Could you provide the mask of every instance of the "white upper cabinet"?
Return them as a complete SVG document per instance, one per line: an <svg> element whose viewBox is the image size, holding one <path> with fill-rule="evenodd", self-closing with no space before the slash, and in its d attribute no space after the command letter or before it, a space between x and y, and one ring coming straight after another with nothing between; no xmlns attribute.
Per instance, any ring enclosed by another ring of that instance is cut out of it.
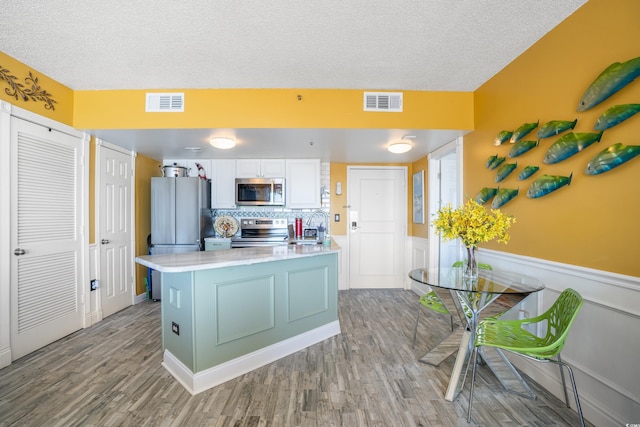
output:
<svg viewBox="0 0 640 427"><path fill-rule="evenodd" d="M285 159L236 159L236 178L254 178L258 177L279 178L285 177Z"/></svg>
<svg viewBox="0 0 640 427"><path fill-rule="evenodd" d="M212 183L211 188L212 193L211 198L211 209L233 209L236 207L235 202L235 190L236 162L234 159L211 159L211 179Z"/></svg>
<svg viewBox="0 0 640 427"><path fill-rule="evenodd" d="M286 206L289 208L321 208L321 186L320 159L290 159L286 161Z"/></svg>

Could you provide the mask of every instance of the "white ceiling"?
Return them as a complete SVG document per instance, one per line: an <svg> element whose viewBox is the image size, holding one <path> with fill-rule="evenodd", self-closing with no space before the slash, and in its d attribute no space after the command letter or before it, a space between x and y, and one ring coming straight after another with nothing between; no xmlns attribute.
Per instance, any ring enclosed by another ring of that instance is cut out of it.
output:
<svg viewBox="0 0 640 427"><path fill-rule="evenodd" d="M234 0L87 0L3 0L0 24L0 51L75 90L226 88L295 88L450 91L474 91L588 0L547 0L525 1L486 0L370 0L366 1ZM319 156L325 160L345 162L402 162L415 160L460 135L464 130L397 129L393 130L262 129L223 130L237 135L239 148L223 153L205 147L208 138L220 129L189 130L99 131L93 132L108 141L156 158L223 157L298 157ZM391 155L384 149L391 139L414 134L414 150L404 155ZM184 150L184 146L200 146L204 148L198 156Z"/></svg>

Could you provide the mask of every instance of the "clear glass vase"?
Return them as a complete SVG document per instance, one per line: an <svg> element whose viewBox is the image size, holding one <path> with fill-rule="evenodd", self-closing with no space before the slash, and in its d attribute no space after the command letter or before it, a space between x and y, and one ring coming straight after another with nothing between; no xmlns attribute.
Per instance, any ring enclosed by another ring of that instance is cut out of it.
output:
<svg viewBox="0 0 640 427"><path fill-rule="evenodd" d="M475 245L470 247L466 247L467 255L465 262L463 276L469 279L478 279L478 266L476 258L476 249Z"/></svg>

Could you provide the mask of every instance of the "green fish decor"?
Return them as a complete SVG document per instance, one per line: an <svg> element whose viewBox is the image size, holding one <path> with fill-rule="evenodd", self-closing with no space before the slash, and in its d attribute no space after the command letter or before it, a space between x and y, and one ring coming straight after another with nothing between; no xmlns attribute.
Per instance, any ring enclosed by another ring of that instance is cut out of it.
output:
<svg viewBox="0 0 640 427"><path fill-rule="evenodd" d="M629 118L640 111L640 104L622 104L620 105L616 105L606 110L597 120L594 129L597 130L602 131L612 127Z"/></svg>
<svg viewBox="0 0 640 427"><path fill-rule="evenodd" d="M621 143L617 143L600 152L589 162L585 170L585 174L590 175L597 175L608 171L632 159L640 154L640 146L626 146Z"/></svg>
<svg viewBox="0 0 640 427"><path fill-rule="evenodd" d="M546 123L540 127L537 133L537 138L540 139L546 138L557 135L565 131L570 129L574 129L577 122L577 118L573 121L553 120Z"/></svg>
<svg viewBox="0 0 640 427"><path fill-rule="evenodd" d="M486 163L486 167L489 168L490 168L493 163L498 157L497 153L496 155L489 156Z"/></svg>
<svg viewBox="0 0 640 427"><path fill-rule="evenodd" d="M572 174L569 176L559 176L547 175L545 174L533 182L525 195L529 198L538 198L546 195L564 186L568 186L570 183L572 178Z"/></svg>
<svg viewBox="0 0 640 427"><path fill-rule="evenodd" d="M538 171L540 167L536 166L526 166L520 173L518 176L518 180L524 180L528 178Z"/></svg>
<svg viewBox="0 0 640 427"><path fill-rule="evenodd" d="M621 63L617 62L612 64L603 71L593 82L586 91L578 104L577 111L585 111L597 105L609 97L617 92L640 75L640 57Z"/></svg>
<svg viewBox="0 0 640 427"><path fill-rule="evenodd" d="M501 145L505 142L509 140L513 134L513 131L503 130L498 134L494 140L494 145L497 146Z"/></svg>
<svg viewBox="0 0 640 427"><path fill-rule="evenodd" d="M476 197L475 200L478 204L482 204L481 205L485 203L495 196L495 195L498 191L498 188L491 188L485 187L480 190L480 191Z"/></svg>
<svg viewBox="0 0 640 427"><path fill-rule="evenodd" d="M513 134L510 139L510 143L516 143L538 126L539 121L535 123L525 123L513 132Z"/></svg>
<svg viewBox="0 0 640 427"><path fill-rule="evenodd" d="M495 182L500 182L504 180L517 166L517 162L515 163L506 163L500 166L497 171L496 175Z"/></svg>
<svg viewBox="0 0 640 427"><path fill-rule="evenodd" d="M538 145L538 140L521 140L514 144L508 153L508 158L514 158L519 156L527 152L532 149Z"/></svg>
<svg viewBox="0 0 640 427"><path fill-rule="evenodd" d="M495 209L499 208L511 200L519 194L519 189L512 189L500 188L497 193L492 202L491 208Z"/></svg>
<svg viewBox="0 0 640 427"><path fill-rule="evenodd" d="M559 138L548 150L543 160L544 163L549 164L557 163L570 157L583 150L593 144L600 141L603 132L601 131L598 133L568 133Z"/></svg>
<svg viewBox="0 0 640 427"><path fill-rule="evenodd" d="M495 169L503 163L506 159L506 157L498 157L496 156L488 167L489 167L489 170L493 170Z"/></svg>

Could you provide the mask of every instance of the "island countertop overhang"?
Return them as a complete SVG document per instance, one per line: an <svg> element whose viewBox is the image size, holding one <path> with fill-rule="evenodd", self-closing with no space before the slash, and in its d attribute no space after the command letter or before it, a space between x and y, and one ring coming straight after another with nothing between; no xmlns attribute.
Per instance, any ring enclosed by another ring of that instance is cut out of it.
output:
<svg viewBox="0 0 640 427"><path fill-rule="evenodd" d="M259 263L307 257L339 252L342 248L332 240L330 245L319 244L315 245L295 245L262 247L240 248L218 251L207 251L139 256L135 259L137 263L155 270L166 273L175 273L228 267L249 265Z"/></svg>

